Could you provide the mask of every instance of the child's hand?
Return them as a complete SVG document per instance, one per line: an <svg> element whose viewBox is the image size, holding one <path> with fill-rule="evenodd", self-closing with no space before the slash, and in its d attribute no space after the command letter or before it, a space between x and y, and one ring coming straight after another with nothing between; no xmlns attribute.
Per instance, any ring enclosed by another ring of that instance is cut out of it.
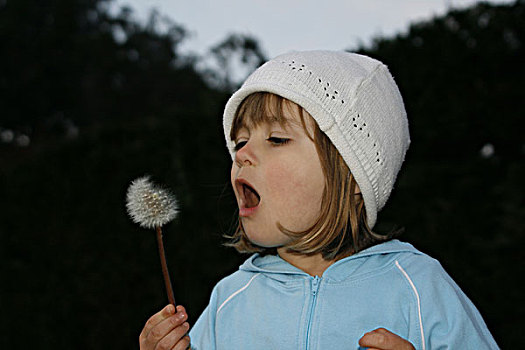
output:
<svg viewBox="0 0 525 350"><path fill-rule="evenodd" d="M383 328L379 328L375 330L367 333L359 340L359 345L362 347L366 347L370 350L415 350L414 346L411 343L395 334Z"/></svg>
<svg viewBox="0 0 525 350"><path fill-rule="evenodd" d="M190 342L190 338L186 334L189 329L189 324L186 322L187 318L187 314L183 306L177 306L177 314L174 313L175 309L173 305L170 304L150 318L146 323L139 337L140 350L162 350L166 349L183 350L189 348Z"/></svg>

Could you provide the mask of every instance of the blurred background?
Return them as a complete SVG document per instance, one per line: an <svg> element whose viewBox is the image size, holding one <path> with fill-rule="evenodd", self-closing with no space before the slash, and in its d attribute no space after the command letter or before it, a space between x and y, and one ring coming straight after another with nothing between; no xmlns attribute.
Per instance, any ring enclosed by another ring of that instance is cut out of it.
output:
<svg viewBox="0 0 525 350"><path fill-rule="evenodd" d="M224 144L221 120L223 107L230 94L247 74L271 56L296 47L274 47L268 51L256 33L231 32L204 50L183 44L193 36L186 19L158 11L138 12L123 2L100 0L0 0L0 325L0 349L138 349L138 336L146 319L167 303L159 264L154 233L137 227L126 215L124 201L129 181L145 174L170 187L180 200L180 217L165 227L165 245L177 301L188 308L192 324L206 305L213 285L247 258L221 245L235 226L235 200L229 187L230 159ZM525 208L525 123L523 103L525 99L525 1L472 3L461 7L449 6L441 13L406 24L404 30L360 39L350 31L339 30L340 49L355 51L380 59L390 67L404 97L410 121L412 144L388 206L379 214L378 233L404 227L403 239L438 259L477 306L501 348L524 347L525 309L523 299ZM301 17L289 12L290 21L300 21ZM307 42L310 34L306 31L301 40Z"/></svg>

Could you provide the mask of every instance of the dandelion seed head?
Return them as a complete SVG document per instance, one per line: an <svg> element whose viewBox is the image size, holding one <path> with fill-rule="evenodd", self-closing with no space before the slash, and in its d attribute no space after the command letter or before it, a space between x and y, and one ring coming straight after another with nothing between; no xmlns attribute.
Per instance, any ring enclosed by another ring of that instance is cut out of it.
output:
<svg viewBox="0 0 525 350"><path fill-rule="evenodd" d="M144 176L134 180L128 188L126 205L128 213L134 222L145 228L154 228L162 226L172 220L177 216L178 212L177 202L174 196L168 190L155 185L150 180L149 176Z"/></svg>

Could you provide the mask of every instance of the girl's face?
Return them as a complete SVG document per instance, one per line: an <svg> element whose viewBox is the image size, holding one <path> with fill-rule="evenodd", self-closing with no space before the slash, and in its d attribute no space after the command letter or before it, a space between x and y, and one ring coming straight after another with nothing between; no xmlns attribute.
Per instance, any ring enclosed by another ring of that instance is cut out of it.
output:
<svg viewBox="0 0 525 350"><path fill-rule="evenodd" d="M283 112L288 122L283 126L277 122L241 127L235 138L236 152L231 171L231 181L239 208L239 214L245 233L251 242L262 247L281 247L292 240L278 229L278 222L287 230L295 232L303 231L312 226L319 215L325 180L320 160L314 143L307 135L302 125L298 108L295 104L286 101ZM307 118L306 122L309 130L313 130L313 119Z"/></svg>

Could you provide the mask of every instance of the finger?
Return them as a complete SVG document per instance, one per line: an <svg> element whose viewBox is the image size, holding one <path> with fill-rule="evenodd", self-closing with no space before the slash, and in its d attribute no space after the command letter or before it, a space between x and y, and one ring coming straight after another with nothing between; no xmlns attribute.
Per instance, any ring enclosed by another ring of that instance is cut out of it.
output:
<svg viewBox="0 0 525 350"><path fill-rule="evenodd" d="M367 347L376 349L387 350L410 350L414 349L411 343L395 334L383 328L380 328L373 331L366 333L359 341L359 345L363 347Z"/></svg>
<svg viewBox="0 0 525 350"><path fill-rule="evenodd" d="M164 338L170 334L173 330L180 327L187 319L187 314L184 312L177 312L177 313L162 321L153 328L146 337L146 344L157 345L161 344L164 347L160 347L160 349L170 349L177 341L172 342L171 347L165 347L165 342L170 340L168 339L164 341ZM179 330L175 332L175 335L179 334L177 340L183 337L186 331Z"/></svg>
<svg viewBox="0 0 525 350"><path fill-rule="evenodd" d="M186 335L190 328L188 322L184 322L183 324L174 328L163 338L159 341L155 349L156 350L175 349L179 349L184 350L189 343L183 339L188 335Z"/></svg>
<svg viewBox="0 0 525 350"><path fill-rule="evenodd" d="M358 342L361 347L374 347L382 349L389 349L384 346L388 343L387 342L386 335L378 330L375 330L364 334L362 338Z"/></svg>
<svg viewBox="0 0 525 350"><path fill-rule="evenodd" d="M180 312L186 313L186 312L185 308L181 305L179 305L176 307L176 311L177 313Z"/></svg>
<svg viewBox="0 0 525 350"><path fill-rule="evenodd" d="M190 347L190 338L189 336L185 336L172 350L191 350Z"/></svg>
<svg viewBox="0 0 525 350"><path fill-rule="evenodd" d="M175 309L173 305L171 304L170 304L166 306L161 310L149 318L145 325L144 329L147 333L148 332L159 323L165 319L169 317L175 313Z"/></svg>
<svg viewBox="0 0 525 350"><path fill-rule="evenodd" d="M141 344L146 340L151 330L161 322L167 318L173 315L175 311L174 305L169 304L161 310L149 318L144 327L139 337L139 340Z"/></svg>

